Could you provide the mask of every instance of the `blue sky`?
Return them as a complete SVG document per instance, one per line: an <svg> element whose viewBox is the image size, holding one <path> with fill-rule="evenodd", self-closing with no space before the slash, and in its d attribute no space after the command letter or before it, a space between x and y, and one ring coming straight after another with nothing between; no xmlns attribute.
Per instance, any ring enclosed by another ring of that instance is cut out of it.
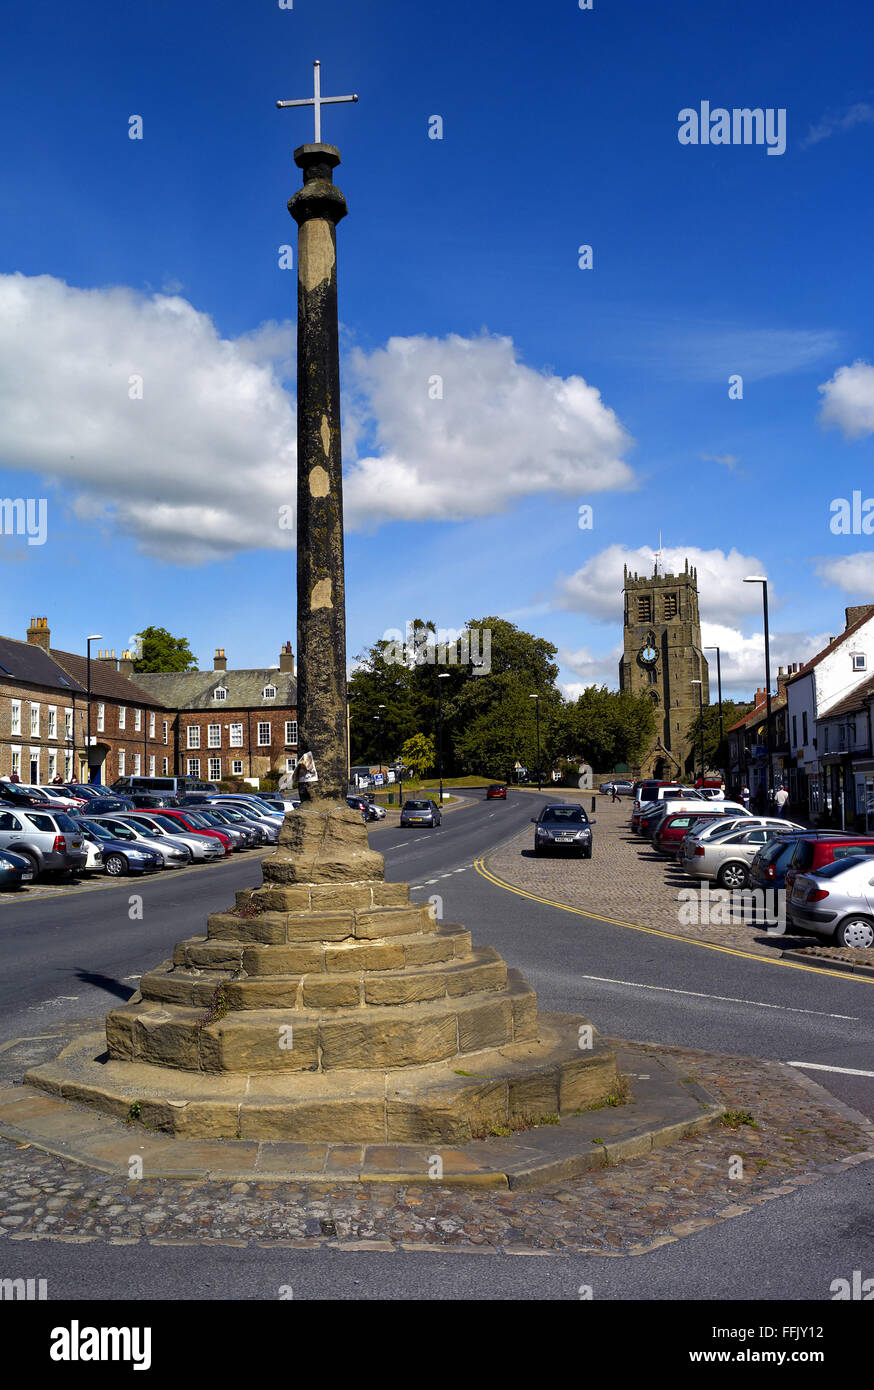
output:
<svg viewBox="0 0 874 1390"><path fill-rule="evenodd" d="M485 612L505 615L558 644L567 688L615 676L622 561L645 565L662 529L667 560L698 559L705 638L723 645L728 688L743 694L762 680L758 592L739 578L762 569L772 581L774 664L804 659L843 624L842 606L874 597L870 538L830 533L830 500L873 493L874 386L870 257L874 139L873 20L863 3L650 3L449 1L438 6L322 0L264 3L38 6L12 0L4 10L0 94L0 495L48 498L47 543L0 535L6 634L22 636L32 613L48 614L56 644L78 650L89 631L117 648L150 621L187 635L203 665L220 644L234 666L269 664L294 631L294 557L275 521L278 503L294 497L293 348L295 273L278 269L278 247L296 239L284 204L300 183L291 151L313 135L310 112L275 110L275 99L309 95L317 56L326 94L360 93L360 104L326 109L322 135L343 150L337 178L351 209L339 230L346 427L349 655L417 615L451 628ZM680 145L678 112L710 106L786 108L788 147ZM144 400L128 400L129 374L140 371ZM429 402L427 381L442 374L445 399ZM594 529L579 530L578 507L594 506ZM578 268L579 245L593 246L594 269ZM130 115L143 116L143 140L128 139ZM728 398L731 374L743 375L743 399ZM443 140L428 139L428 119L443 117Z"/></svg>

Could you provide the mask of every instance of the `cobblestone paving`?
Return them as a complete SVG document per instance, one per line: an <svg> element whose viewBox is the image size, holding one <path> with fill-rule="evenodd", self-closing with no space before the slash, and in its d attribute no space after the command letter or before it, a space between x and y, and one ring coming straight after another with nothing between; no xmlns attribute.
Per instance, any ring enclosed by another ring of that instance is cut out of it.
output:
<svg viewBox="0 0 874 1390"><path fill-rule="evenodd" d="M593 859L533 855L533 834L528 829L486 857L486 866L492 873L527 892L602 916L758 954L777 956L784 950L802 951L809 956L874 966L874 951L850 950L819 945L809 936L769 935L763 927L743 923L727 924L696 920L696 905L678 899L680 889L698 888L700 882L676 868L673 861L655 853L646 838L630 833L630 800L613 803L607 796L596 799ZM589 810L592 794L560 790L555 798L580 800ZM710 909L720 890L710 884Z"/></svg>
<svg viewBox="0 0 874 1390"><path fill-rule="evenodd" d="M290 1244L307 1247L339 1244L341 1248L429 1249L516 1253L638 1253L748 1211L850 1165L874 1159L874 1128L809 1081L773 1064L678 1049L659 1049L678 1059L734 1112L749 1112L753 1125L723 1126L627 1162L534 1192L468 1191L427 1183L374 1190L358 1184L327 1188L265 1182L238 1183L126 1180L99 1174L33 1149L0 1140L0 1249L19 1240L105 1241L122 1244ZM743 1176L728 1175L740 1156Z"/></svg>

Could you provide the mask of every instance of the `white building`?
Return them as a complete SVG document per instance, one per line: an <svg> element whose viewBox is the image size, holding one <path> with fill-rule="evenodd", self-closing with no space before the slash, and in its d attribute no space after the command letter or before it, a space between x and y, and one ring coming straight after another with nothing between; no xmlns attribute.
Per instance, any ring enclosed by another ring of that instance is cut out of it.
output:
<svg viewBox="0 0 874 1390"><path fill-rule="evenodd" d="M829 743L841 734L832 734L829 711L841 705L840 719L847 739L850 735L846 703L874 675L874 603L845 609L845 630L795 673L787 682L788 724L791 758L789 791L791 801L798 805L806 804L812 818L840 812L834 801L834 780L827 771L830 764L823 761L827 727ZM864 784L864 768L858 770ZM857 733L855 717L852 730Z"/></svg>

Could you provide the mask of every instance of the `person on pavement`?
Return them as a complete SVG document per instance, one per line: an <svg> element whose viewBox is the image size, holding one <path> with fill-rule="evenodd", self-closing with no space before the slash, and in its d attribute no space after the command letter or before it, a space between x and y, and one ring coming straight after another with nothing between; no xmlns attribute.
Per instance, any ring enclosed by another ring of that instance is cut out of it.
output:
<svg viewBox="0 0 874 1390"><path fill-rule="evenodd" d="M789 794L785 787L781 786L777 791L774 798L778 816L782 818L787 814L785 809L789 799Z"/></svg>

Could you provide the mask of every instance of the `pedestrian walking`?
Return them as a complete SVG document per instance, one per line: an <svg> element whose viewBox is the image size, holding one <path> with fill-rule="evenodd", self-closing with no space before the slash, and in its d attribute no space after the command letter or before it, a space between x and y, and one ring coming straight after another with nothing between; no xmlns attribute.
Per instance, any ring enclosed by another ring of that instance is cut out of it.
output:
<svg viewBox="0 0 874 1390"><path fill-rule="evenodd" d="M787 813L785 808L789 800L789 794L785 787L781 786L777 791L774 798L776 810L779 817L784 818Z"/></svg>
<svg viewBox="0 0 874 1390"><path fill-rule="evenodd" d="M610 786L611 794L611 798L614 803L618 798L617 794L617 790L615 782L611 782Z"/></svg>
<svg viewBox="0 0 874 1390"><path fill-rule="evenodd" d="M750 789L745 783L741 791L741 800L742 804L746 810L749 810L750 804Z"/></svg>

